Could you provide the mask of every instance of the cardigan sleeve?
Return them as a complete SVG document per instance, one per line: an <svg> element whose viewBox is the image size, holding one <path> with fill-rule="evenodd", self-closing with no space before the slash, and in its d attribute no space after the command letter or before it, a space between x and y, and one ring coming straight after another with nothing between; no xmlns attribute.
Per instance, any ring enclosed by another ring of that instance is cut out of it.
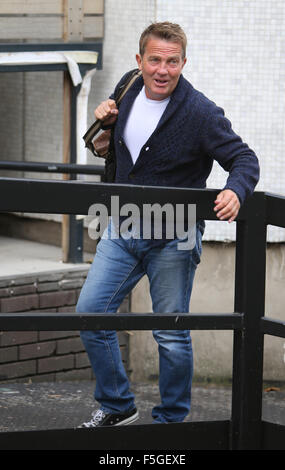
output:
<svg viewBox="0 0 285 470"><path fill-rule="evenodd" d="M229 175L224 189L230 189L234 191L239 198L241 204L252 194L259 179L260 173L259 163L256 155L252 149L232 130L231 122L226 118L222 108L215 106L214 111L210 113L204 121L202 137L202 144L204 152L210 157L216 160Z"/></svg>

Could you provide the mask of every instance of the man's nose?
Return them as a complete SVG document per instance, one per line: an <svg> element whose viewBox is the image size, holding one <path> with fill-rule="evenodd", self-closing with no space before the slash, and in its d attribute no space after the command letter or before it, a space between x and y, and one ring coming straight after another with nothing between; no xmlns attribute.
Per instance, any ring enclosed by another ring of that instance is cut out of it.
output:
<svg viewBox="0 0 285 470"><path fill-rule="evenodd" d="M157 72L161 75L164 75L168 73L167 67L166 63L161 62L159 65Z"/></svg>

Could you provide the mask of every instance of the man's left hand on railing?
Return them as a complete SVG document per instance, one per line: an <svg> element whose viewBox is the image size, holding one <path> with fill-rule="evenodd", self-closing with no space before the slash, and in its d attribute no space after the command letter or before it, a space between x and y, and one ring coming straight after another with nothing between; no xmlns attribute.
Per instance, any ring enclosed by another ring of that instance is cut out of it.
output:
<svg viewBox="0 0 285 470"><path fill-rule="evenodd" d="M215 203L214 211L216 212L217 217L221 220L228 220L229 223L235 220L238 214L240 207L240 203L238 198L235 192L229 189L225 189L218 194Z"/></svg>

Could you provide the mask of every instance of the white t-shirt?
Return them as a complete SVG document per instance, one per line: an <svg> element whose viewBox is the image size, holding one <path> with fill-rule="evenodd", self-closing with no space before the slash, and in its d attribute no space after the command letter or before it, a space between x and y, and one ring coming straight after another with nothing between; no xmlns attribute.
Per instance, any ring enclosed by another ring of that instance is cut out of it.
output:
<svg viewBox="0 0 285 470"><path fill-rule="evenodd" d="M154 131L171 97L161 100L152 100L147 98L145 92L145 87L143 87L133 104L125 127L123 137L132 157L134 164L138 157L142 148Z"/></svg>

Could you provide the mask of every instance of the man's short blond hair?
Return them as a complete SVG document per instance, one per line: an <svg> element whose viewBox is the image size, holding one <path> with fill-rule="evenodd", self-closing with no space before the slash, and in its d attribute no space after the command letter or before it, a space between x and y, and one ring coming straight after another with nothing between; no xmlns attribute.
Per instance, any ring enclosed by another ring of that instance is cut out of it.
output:
<svg viewBox="0 0 285 470"><path fill-rule="evenodd" d="M141 35L139 43L139 51L141 56L143 56L145 52L146 45L150 37L154 37L168 41L173 42L180 43L182 48L182 59L184 59L186 55L187 39L186 35L183 30L178 24L167 22L156 22L151 24L145 29Z"/></svg>

